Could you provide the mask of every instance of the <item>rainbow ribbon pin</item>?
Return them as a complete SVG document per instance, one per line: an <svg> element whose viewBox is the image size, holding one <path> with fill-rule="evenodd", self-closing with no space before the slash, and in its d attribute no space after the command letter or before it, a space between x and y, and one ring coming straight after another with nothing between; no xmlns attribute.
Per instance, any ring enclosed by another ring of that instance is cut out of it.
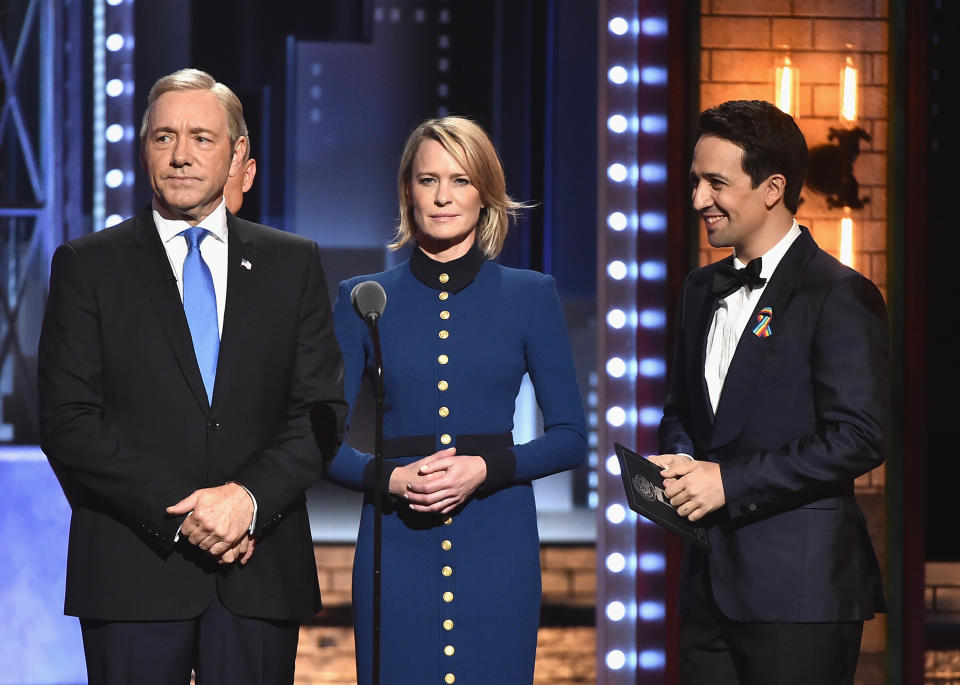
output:
<svg viewBox="0 0 960 685"><path fill-rule="evenodd" d="M761 338L769 337L772 333L771 321L772 321L772 307L764 307L757 316L758 323L753 329L753 334Z"/></svg>

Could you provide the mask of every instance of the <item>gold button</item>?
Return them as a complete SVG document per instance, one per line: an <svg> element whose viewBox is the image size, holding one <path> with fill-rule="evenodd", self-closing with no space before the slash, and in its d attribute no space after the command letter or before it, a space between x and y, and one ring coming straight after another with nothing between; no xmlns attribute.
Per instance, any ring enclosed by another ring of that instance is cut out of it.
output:
<svg viewBox="0 0 960 685"><path fill-rule="evenodd" d="M452 524L453 520L451 516L450 518L449 516L445 518L443 522L444 525L448 525Z"/></svg>
<svg viewBox="0 0 960 685"><path fill-rule="evenodd" d="M448 363L449 359L447 355L443 354L442 354L438 356L438 363L442 365L444 365Z"/></svg>
<svg viewBox="0 0 960 685"><path fill-rule="evenodd" d="M448 551L452 548L452 544L450 540L443 540L441 544L442 549L446 551Z"/></svg>
<svg viewBox="0 0 960 685"><path fill-rule="evenodd" d="M442 310L440 313L440 318L445 320L450 318L450 312L446 310Z"/></svg>
<svg viewBox="0 0 960 685"><path fill-rule="evenodd" d="M450 645L446 645L443 650L444 654L448 656L453 656L455 652L454 646Z"/></svg>
<svg viewBox="0 0 960 685"><path fill-rule="evenodd" d="M448 282L449 280L449 275L445 273L441 273L439 276L439 281L444 284Z"/></svg>
<svg viewBox="0 0 960 685"><path fill-rule="evenodd" d="M440 438L440 442L444 445L449 445L452 439L450 435L448 434L442 434Z"/></svg>
<svg viewBox="0 0 960 685"><path fill-rule="evenodd" d="M454 674L450 673L447 673L444 678L445 683L447 683L447 685L451 685L455 682L455 678Z"/></svg>
<svg viewBox="0 0 960 685"><path fill-rule="evenodd" d="M438 334L439 338L444 340L448 338L450 333L446 330L440 330Z"/></svg>
<svg viewBox="0 0 960 685"><path fill-rule="evenodd" d="M454 625L454 624L453 620L449 619L445 619L442 624L444 629L449 631L453 629Z"/></svg>
<svg viewBox="0 0 960 685"><path fill-rule="evenodd" d="M450 577L453 573L453 571L452 567L448 566L444 566L441 570L442 575L446 577Z"/></svg>
<svg viewBox="0 0 960 685"><path fill-rule="evenodd" d="M437 386L440 391L445 391L449 388L447 381L443 380L442 380L438 382Z"/></svg>
<svg viewBox="0 0 960 685"><path fill-rule="evenodd" d="M444 406L443 406L439 408L438 412L439 416L444 418L448 416L450 412L448 408Z"/></svg>
<svg viewBox="0 0 960 685"><path fill-rule="evenodd" d="M438 296L441 301L444 301L448 299L449 295L449 293L445 291L441 291Z"/></svg>
<svg viewBox="0 0 960 685"><path fill-rule="evenodd" d="M443 601L448 603L453 601L453 593L449 591L447 591L442 594Z"/></svg>

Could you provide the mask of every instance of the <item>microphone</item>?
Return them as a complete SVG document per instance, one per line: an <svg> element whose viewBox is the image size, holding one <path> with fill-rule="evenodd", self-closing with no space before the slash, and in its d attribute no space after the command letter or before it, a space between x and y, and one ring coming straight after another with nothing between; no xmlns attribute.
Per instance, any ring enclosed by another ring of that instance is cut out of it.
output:
<svg viewBox="0 0 960 685"><path fill-rule="evenodd" d="M380 284L371 280L358 283L351 291L351 302L356 312L363 318L371 323L376 321L383 313L386 303L386 293Z"/></svg>
<svg viewBox="0 0 960 685"><path fill-rule="evenodd" d="M382 492L383 458L383 403L385 395L383 372L383 359L377 320L383 313L386 303L386 293L380 284L371 280L358 283L352 290L350 297L354 309L366 323L373 345L375 365L375 373L372 378L376 403L375 427L374 474L373 499L374 505L373 582L372 590L373 636L372 685L380 685L381 629L382 543L382 516L383 496Z"/></svg>

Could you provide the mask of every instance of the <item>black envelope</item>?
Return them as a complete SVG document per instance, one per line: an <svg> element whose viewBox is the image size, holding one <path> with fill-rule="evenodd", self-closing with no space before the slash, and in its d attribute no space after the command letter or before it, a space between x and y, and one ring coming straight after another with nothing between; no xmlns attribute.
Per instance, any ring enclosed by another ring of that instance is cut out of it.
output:
<svg viewBox="0 0 960 685"><path fill-rule="evenodd" d="M658 466L619 443L615 443L615 449L621 468L621 475L630 508L639 514L667 529L677 533L705 550L709 550L709 543L705 529L680 516L669 502L663 491L663 480Z"/></svg>

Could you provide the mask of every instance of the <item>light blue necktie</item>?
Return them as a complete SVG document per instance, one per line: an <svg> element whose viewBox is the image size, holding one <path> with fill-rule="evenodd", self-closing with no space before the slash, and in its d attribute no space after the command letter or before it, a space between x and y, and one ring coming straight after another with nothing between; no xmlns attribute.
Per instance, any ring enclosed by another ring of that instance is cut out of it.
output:
<svg viewBox="0 0 960 685"><path fill-rule="evenodd" d="M183 305L190 331L196 356L209 402L212 403L219 348L219 336L216 295L211 273L199 250L199 244L208 233L206 229L196 225L181 232L187 242L188 250L183 266Z"/></svg>

